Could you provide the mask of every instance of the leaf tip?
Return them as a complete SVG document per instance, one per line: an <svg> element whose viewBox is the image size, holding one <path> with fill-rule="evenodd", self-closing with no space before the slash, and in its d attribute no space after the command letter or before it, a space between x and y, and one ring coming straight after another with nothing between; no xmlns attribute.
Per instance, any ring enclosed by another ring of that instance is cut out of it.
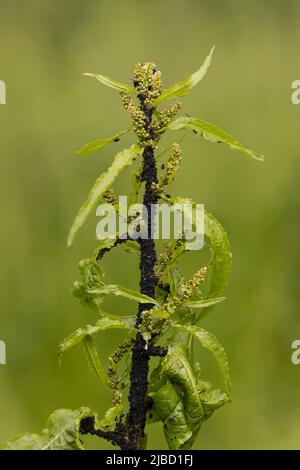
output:
<svg viewBox="0 0 300 470"><path fill-rule="evenodd" d="M72 234L70 233L67 240L67 248L70 249L73 243L74 238Z"/></svg>

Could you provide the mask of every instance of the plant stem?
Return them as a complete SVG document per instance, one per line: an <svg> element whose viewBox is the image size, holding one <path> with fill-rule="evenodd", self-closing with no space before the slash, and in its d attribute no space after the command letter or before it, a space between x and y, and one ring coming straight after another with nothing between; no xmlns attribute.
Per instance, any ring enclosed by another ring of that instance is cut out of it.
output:
<svg viewBox="0 0 300 470"><path fill-rule="evenodd" d="M142 449L144 438L144 430L146 421L149 363L150 355L145 342L141 334L137 333L135 342L132 352L132 361L130 377L129 406L129 412L127 418L128 449ZM148 237L147 239L139 238L140 252L140 292L153 298L155 297L156 279L154 272L154 268L156 261L156 253L155 244L152 235L154 230L153 223L153 213L151 213L153 205L157 203L157 196L152 189L152 183L158 183L157 170L153 147L145 147L143 153L143 178L145 182L145 189L143 203L146 210ZM140 97L141 107L145 115L145 128L149 133L149 138L152 137L149 129L152 119L152 110L147 107L144 102L143 97ZM137 327L141 321L143 312L152 308L154 304L139 304L136 322Z"/></svg>

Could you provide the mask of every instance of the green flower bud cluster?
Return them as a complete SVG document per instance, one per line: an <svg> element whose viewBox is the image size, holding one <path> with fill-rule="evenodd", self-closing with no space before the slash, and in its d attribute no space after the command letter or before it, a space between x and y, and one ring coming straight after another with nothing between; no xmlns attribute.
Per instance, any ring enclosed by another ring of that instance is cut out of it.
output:
<svg viewBox="0 0 300 470"><path fill-rule="evenodd" d="M193 294L198 286L205 280L205 276L207 272L207 267L204 267L197 271L191 280L185 282L185 284L181 287L180 291L164 304L164 308L167 312L172 313L178 305L182 303L185 300L189 299Z"/></svg>
<svg viewBox="0 0 300 470"><path fill-rule="evenodd" d="M120 404L122 400L122 394L120 390L120 384L119 378L116 372L118 365L124 356L130 349L133 343L132 339L128 340L124 340L111 355L108 360L109 361L108 374L108 382L112 390L112 402L114 406Z"/></svg>
<svg viewBox="0 0 300 470"><path fill-rule="evenodd" d="M164 273L165 273L168 266L176 254L176 250L182 247L185 242L183 239L179 239L174 242L174 241L168 243L165 248L164 251L159 254L154 270L155 275L158 279L162 277Z"/></svg>
<svg viewBox="0 0 300 470"><path fill-rule="evenodd" d="M157 70L156 64L150 62L144 64L138 63L135 68L134 73L133 82L134 86L137 91L140 98L149 109L153 109L155 106L155 101L161 93L161 72Z"/></svg>
<svg viewBox="0 0 300 470"><path fill-rule="evenodd" d="M179 111L180 111L181 107L181 103L177 101L177 103L170 105L169 107L162 111L157 113L157 118L152 124L152 129L157 133L161 133L165 131L167 126Z"/></svg>
<svg viewBox="0 0 300 470"><path fill-rule="evenodd" d="M106 191L103 196L103 200L109 204L116 206L118 202L114 192L113 189L110 189Z"/></svg>
<svg viewBox="0 0 300 470"><path fill-rule="evenodd" d="M165 174L161 177L160 181L160 185L162 186L170 184L174 180L176 173L179 168L182 157L181 152L181 147L178 143L174 143L172 147L171 153L166 165L166 170Z"/></svg>
<svg viewBox="0 0 300 470"><path fill-rule="evenodd" d="M205 276L207 272L207 267L203 267L198 271L194 274L193 278L185 283L182 289L182 293L180 294L181 300L185 300L191 297L197 287L205 280Z"/></svg>
<svg viewBox="0 0 300 470"><path fill-rule="evenodd" d="M156 335L161 333L162 329L163 326L167 324L167 320L163 318L157 318L155 315L155 311L154 309L150 309L143 312L141 322L138 327L138 328L144 339L147 342ZM163 313L162 311L159 313Z"/></svg>
<svg viewBox="0 0 300 470"><path fill-rule="evenodd" d="M129 112L133 120L133 124L134 130L142 145L145 146L145 142L149 139L149 132L146 127L146 123L145 116L144 112L135 104L128 94L124 93L121 93L121 97L124 108Z"/></svg>

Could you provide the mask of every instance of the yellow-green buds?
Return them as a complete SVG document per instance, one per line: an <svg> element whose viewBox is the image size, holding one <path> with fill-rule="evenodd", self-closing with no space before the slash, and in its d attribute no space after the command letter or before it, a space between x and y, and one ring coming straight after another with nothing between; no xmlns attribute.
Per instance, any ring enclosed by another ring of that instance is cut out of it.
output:
<svg viewBox="0 0 300 470"><path fill-rule="evenodd" d="M182 158L181 153L181 148L179 144L178 143L174 143L172 147L171 153L166 165L166 172L162 179L161 183L164 185L167 185L171 183L174 179Z"/></svg>
<svg viewBox="0 0 300 470"><path fill-rule="evenodd" d="M118 202L114 192L113 189L109 189L104 193L103 198L108 204L113 204L111 205L116 206Z"/></svg>
<svg viewBox="0 0 300 470"><path fill-rule="evenodd" d="M110 386L112 390L112 402L114 406L119 405L122 399L122 394L120 390L120 386L119 379L117 372L117 368L119 363L127 352L129 351L133 343L132 339L124 340L118 347L111 355L108 360L109 361L108 374L108 381Z"/></svg>
<svg viewBox="0 0 300 470"><path fill-rule="evenodd" d="M157 119L153 122L152 127L156 132L163 132L174 117L180 110L181 108L181 104L182 103L178 102L176 103L171 105L167 108L161 112L157 113L158 115Z"/></svg>
<svg viewBox="0 0 300 470"><path fill-rule="evenodd" d="M156 65L150 62L151 63L140 64L142 63L137 64L135 68L133 82L134 86L137 91L139 96L148 108L152 109L155 105L155 99L160 95L161 91L161 72L157 70Z"/></svg>
<svg viewBox="0 0 300 470"><path fill-rule="evenodd" d="M205 280L205 276L207 272L207 267L203 267L198 271L194 274L193 278L185 283L182 290L182 298L185 299L189 298L194 292L197 287Z"/></svg>

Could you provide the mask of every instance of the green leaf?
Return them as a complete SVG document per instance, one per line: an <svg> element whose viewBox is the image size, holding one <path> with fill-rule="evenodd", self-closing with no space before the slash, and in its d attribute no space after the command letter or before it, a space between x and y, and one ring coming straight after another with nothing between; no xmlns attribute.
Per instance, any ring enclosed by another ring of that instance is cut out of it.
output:
<svg viewBox="0 0 300 470"><path fill-rule="evenodd" d="M186 349L179 345L176 347L170 347L167 356L162 362L162 372L167 379L180 390L186 423L192 434L188 433L187 432L184 440L181 444L181 448L185 447L189 442L188 448L191 446L198 433L204 418L204 412L199 393L199 389L197 383L197 379L194 374L186 354ZM179 408L176 409L179 413Z"/></svg>
<svg viewBox="0 0 300 470"><path fill-rule="evenodd" d="M89 155L93 152L97 151L101 149L106 145L110 143L118 141L120 137L128 132L132 128L126 128L128 129L123 130L117 134L109 138L104 138L95 140L90 142L86 144L76 152L79 156L84 157Z"/></svg>
<svg viewBox="0 0 300 470"><path fill-rule="evenodd" d="M94 259L97 259L101 254L101 252L109 251L114 245L116 243L117 239L117 237L112 237L114 238L107 238L99 240L99 244L94 254Z"/></svg>
<svg viewBox="0 0 300 470"><path fill-rule="evenodd" d="M111 285L107 284L102 287L90 290L89 293L95 295L105 295L112 294L117 296L121 296L138 302L144 304L151 303L149 304L159 305L156 300L152 298L137 291L132 290L120 285Z"/></svg>
<svg viewBox="0 0 300 470"><path fill-rule="evenodd" d="M97 421L95 425L95 429L102 429L109 430L115 427L115 422L117 417L119 417L123 410L123 404L119 404L112 407L106 412L105 416L101 421Z"/></svg>
<svg viewBox="0 0 300 470"><path fill-rule="evenodd" d="M121 172L123 169L132 164L137 155L141 154L142 150L138 145L132 145L131 147L120 152L116 155L114 161L107 171L101 174L95 183L87 199L81 207L71 228L68 239L68 247L71 246L78 231L82 226L105 192L112 184L116 178Z"/></svg>
<svg viewBox="0 0 300 470"><path fill-rule="evenodd" d="M209 418L215 410L228 403L231 401L230 396L225 392L212 386L210 383L201 380L198 382L200 390L200 396L203 407L205 421Z"/></svg>
<svg viewBox="0 0 300 470"><path fill-rule="evenodd" d="M216 304L221 302L225 300L225 297L221 297L217 298L204 300L186 301L183 304L184 307L189 307L187 308L195 309L204 308L216 305Z"/></svg>
<svg viewBox="0 0 300 470"><path fill-rule="evenodd" d="M198 82L202 80L206 74L211 62L211 60L215 47L213 47L204 62L199 69L184 80L181 81L167 89L162 92L160 96L156 99L156 103L158 104L175 97L186 96Z"/></svg>
<svg viewBox="0 0 300 470"><path fill-rule="evenodd" d="M172 297L177 294L177 293L183 286L185 282L185 280L178 268L177 266L173 266L168 272L168 282L170 286L170 293Z"/></svg>
<svg viewBox="0 0 300 470"><path fill-rule="evenodd" d="M48 419L46 428L42 431L40 435L28 433L18 435L16 438L6 443L4 450L76 450L83 449L80 439L80 423L83 418L91 414L91 410L87 408L82 408L75 411L64 409L60 409L53 412Z"/></svg>
<svg viewBox="0 0 300 470"><path fill-rule="evenodd" d="M94 295L88 291L94 288L104 286L104 274L101 265L96 261L96 257L91 257L80 261L79 266L81 280L74 282L72 290L72 294L79 299L82 304L91 308L98 313L102 314L101 305L103 301L103 297ZM101 249L103 249L108 246L110 246L103 242L97 250L97 254ZM113 239L111 242L114 243Z"/></svg>
<svg viewBox="0 0 300 470"><path fill-rule="evenodd" d="M62 341L59 346L59 355L61 356L65 351L79 343L88 336L91 336L101 331L109 329L123 329L132 330L134 329L135 317L117 317L112 315L110 316L104 316L97 321L94 326L89 324L82 328L78 329L69 336Z"/></svg>
<svg viewBox="0 0 300 470"><path fill-rule="evenodd" d="M106 76L99 74L87 73L82 74L89 77L94 78L103 84L116 90L120 92L131 93L136 93L136 91L133 87L114 80Z"/></svg>
<svg viewBox="0 0 300 470"><path fill-rule="evenodd" d="M229 394L214 387L209 383L202 380L198 371L193 370L187 357L186 348L180 345L170 347L166 358L162 360L159 366L153 370L150 379L150 395L153 399L153 407L149 410L147 418L149 423L161 420L163 424L164 432L170 449L174 450L183 449L190 449L196 437L203 422L209 418L215 410L222 406L230 401Z"/></svg>
<svg viewBox="0 0 300 470"><path fill-rule="evenodd" d="M209 264L209 288L205 296L206 301L222 297L222 295L228 282L232 267L232 256L230 244L226 233L222 225L209 213L205 211L204 216L204 234L209 239L210 245L211 256ZM194 217L194 209L195 203L189 198L176 197L168 200L169 203L188 207L187 205L191 206L190 210L186 210L185 215L192 221ZM206 307L202 306L201 312L197 318L197 320L208 315L215 304ZM174 280L172 276L176 275L178 280L178 272L175 270L170 277L169 281L175 289L173 293L175 295L178 289L179 289L180 285L174 286ZM201 235L202 225L200 223L200 231L197 235ZM186 242L186 250L190 247ZM181 286L183 281L181 275Z"/></svg>
<svg viewBox="0 0 300 470"><path fill-rule="evenodd" d="M203 347L209 350L214 356L218 364L220 370L223 376L225 387L228 394L230 397L231 391L231 381L230 376L229 365L226 353L223 347L215 337L215 336L203 329L195 325L187 325L173 324L172 326L190 334L192 334L195 338L199 340Z"/></svg>
<svg viewBox="0 0 300 470"><path fill-rule="evenodd" d="M99 357L96 345L93 339L90 335L88 335L83 338L83 344L85 348L86 355L88 364L97 377L103 384L107 384L107 375Z"/></svg>
<svg viewBox="0 0 300 470"><path fill-rule="evenodd" d="M193 250L197 249L201 249L204 239L204 222L200 212L196 210L196 203L189 198L176 197L176 198L167 199L169 200L167 201L173 205L174 209L178 208L184 215L184 219L188 224L187 230L189 230L192 226L196 233L195 240L190 241L186 241L185 246L185 251Z"/></svg>
<svg viewBox="0 0 300 470"><path fill-rule="evenodd" d="M235 149L240 151L246 154L259 161L263 161L265 157L247 148L236 140L236 139L225 131L218 127L212 124L200 119L191 117L179 117L181 118L174 119L167 127L172 130L179 130L189 128L200 134L203 138L211 142L226 143L231 149Z"/></svg>
<svg viewBox="0 0 300 470"><path fill-rule="evenodd" d="M205 226L205 236L209 238L210 244L211 258L209 264L210 285L206 295L206 299L221 297L228 282L232 267L232 256L230 244L226 233L220 222L209 213L205 212L204 222ZM212 310L213 305L202 310L199 318L197 319L204 318Z"/></svg>
<svg viewBox="0 0 300 470"><path fill-rule="evenodd" d="M186 421L183 402L181 397L174 386L169 380L168 382L153 395L153 399L155 410L155 415L158 415L163 424L164 433L170 450L175 450L180 449L182 445L192 437L192 433Z"/></svg>
<svg viewBox="0 0 300 470"><path fill-rule="evenodd" d="M140 247L137 241L131 240L129 239L125 242L127 243L123 243L120 245L123 250L128 253L133 254L139 254L140 252Z"/></svg>

